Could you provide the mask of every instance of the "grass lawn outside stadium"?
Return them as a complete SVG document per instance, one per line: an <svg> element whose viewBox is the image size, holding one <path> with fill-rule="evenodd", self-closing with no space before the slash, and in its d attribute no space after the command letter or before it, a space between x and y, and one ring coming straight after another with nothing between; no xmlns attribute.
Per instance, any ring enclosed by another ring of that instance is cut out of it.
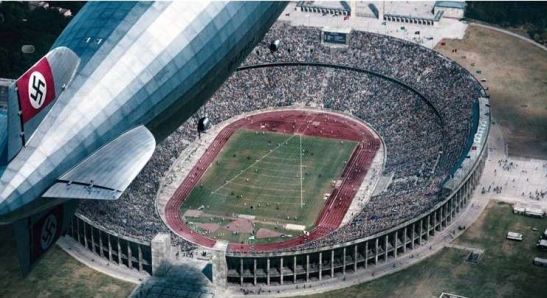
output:
<svg viewBox="0 0 547 298"><path fill-rule="evenodd" d="M534 218L513 214L512 205L497 201L491 200L476 222L454 241L456 245L485 250L478 264L465 262L470 252L466 250L446 247L436 254L420 263L385 277L369 282L339 290L307 296L313 298L345 297L349 298L380 297L413 297L436 298L443 292L478 298L500 297L546 297L547 289L547 268L534 266L532 262L534 257L547 258L547 252L536 249L536 243L547 226L547 220L543 218ZM523 241L506 240L509 230L523 234Z"/></svg>
<svg viewBox="0 0 547 298"><path fill-rule="evenodd" d="M218 228L208 236L233 242L242 242L263 228L288 237L297 236L300 232L283 229L284 224L302 225L308 230L313 227L317 217L325 204L325 199L330 194L356 147L358 142L317 137L240 129L233 134L181 207L181 214L192 229L203 230L196 224L206 222L218 224ZM229 226L237 223L226 224L224 217L236 217L240 215L254 216L252 229L247 232L233 233ZM256 239L257 243L280 241L279 235L275 237ZM187 210L202 209L199 217L187 215Z"/></svg>

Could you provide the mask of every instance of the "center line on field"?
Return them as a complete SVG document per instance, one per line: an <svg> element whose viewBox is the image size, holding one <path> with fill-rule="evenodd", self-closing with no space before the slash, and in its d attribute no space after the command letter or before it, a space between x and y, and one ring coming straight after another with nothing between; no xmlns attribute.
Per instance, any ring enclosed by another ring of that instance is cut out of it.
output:
<svg viewBox="0 0 547 298"><path fill-rule="evenodd" d="M221 189L227 185L232 181L249 170L251 168L263 159L265 158L274 152L279 148L286 142L290 140L297 135L292 135L292 136L285 140L286 141L281 142L281 144L271 151L256 161L245 169L241 171L241 172L214 191L212 193L214 194Z"/></svg>
<svg viewBox="0 0 547 298"><path fill-rule="evenodd" d="M300 203L302 209L303 205L303 179L302 175L303 171L302 162L302 154L303 156L302 147L302 136L309 127L309 123L314 122L312 121L316 118L312 114L312 119L309 121L307 121L308 117L307 115L304 120L304 123L301 124L297 130L297 133L303 125L307 125L301 133L299 133L300 139L300 148L299 152L300 158L300 194L301 201Z"/></svg>

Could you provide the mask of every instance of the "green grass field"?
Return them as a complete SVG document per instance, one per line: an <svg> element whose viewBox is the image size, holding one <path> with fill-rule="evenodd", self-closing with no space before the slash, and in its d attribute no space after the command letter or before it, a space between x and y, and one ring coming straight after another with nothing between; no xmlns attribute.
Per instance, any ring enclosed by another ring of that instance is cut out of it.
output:
<svg viewBox="0 0 547 298"><path fill-rule="evenodd" d="M333 181L338 179L357 144L356 142L278 133L267 133L245 130L239 130L233 134L197 185L185 201L181 209L181 214L190 209L196 209L203 205L205 213L218 216L231 216L239 214L252 215L259 221L300 224L311 228L325 203L324 195L333 191Z"/></svg>
<svg viewBox="0 0 547 298"><path fill-rule="evenodd" d="M543 159L547 159L547 52L531 44L512 36L489 29L470 25L463 39L445 39L446 46L437 45L434 49L453 59L466 68L477 78L488 80L483 85L489 87L491 97L490 102L494 119L503 126L505 139L508 141L509 155ZM458 53L452 53L451 49L458 49ZM482 74L476 72L481 70Z"/></svg>
<svg viewBox="0 0 547 298"><path fill-rule="evenodd" d="M537 219L513 214L511 205L491 201L479 218L464 234L455 240L455 244L485 249L482 259L477 265L463 261L470 252L452 248L444 248L437 254L414 266L377 280L340 290L309 296L314 298L325 297L439 297L442 291L474 298L487 297L546 297L547 289L547 268L543 268L532 265L532 259L537 256L547 259L547 252L538 250L535 245L542 232L547 228L547 219ZM509 231L523 233L523 242L517 242L504 239ZM533 226L539 231L532 231Z"/></svg>

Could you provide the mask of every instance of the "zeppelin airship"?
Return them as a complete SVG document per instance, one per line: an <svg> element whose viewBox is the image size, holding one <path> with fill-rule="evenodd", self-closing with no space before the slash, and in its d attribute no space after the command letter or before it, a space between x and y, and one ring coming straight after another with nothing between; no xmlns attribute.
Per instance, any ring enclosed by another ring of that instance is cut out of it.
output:
<svg viewBox="0 0 547 298"><path fill-rule="evenodd" d="M67 227L79 200L117 200L152 156L156 145L197 111L223 83L262 38L286 6L285 2L200 2L90 2L86 4L57 39L49 53L43 57L9 87L7 116L0 118L0 170L0 223L14 225L23 274L28 273L34 264L52 245Z"/></svg>

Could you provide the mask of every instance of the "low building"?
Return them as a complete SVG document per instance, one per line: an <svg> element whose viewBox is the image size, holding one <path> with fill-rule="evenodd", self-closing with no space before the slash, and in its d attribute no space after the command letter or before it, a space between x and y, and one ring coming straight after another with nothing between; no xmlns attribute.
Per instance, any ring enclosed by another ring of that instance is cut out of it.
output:
<svg viewBox="0 0 547 298"><path fill-rule="evenodd" d="M341 15L348 16L352 14L350 5L345 1L297 1L296 8L303 12L320 13L324 15L328 14L333 15Z"/></svg>
<svg viewBox="0 0 547 298"><path fill-rule="evenodd" d="M517 206L516 205L513 209L514 214L518 214L522 215L525 214L526 210L526 208Z"/></svg>
<svg viewBox="0 0 547 298"><path fill-rule="evenodd" d="M508 232L507 236L506 238L510 240L521 241L523 240L523 235L519 233L513 232Z"/></svg>
<svg viewBox="0 0 547 298"><path fill-rule="evenodd" d="M533 260L533 265L535 265L541 267L547 267L547 259L539 258L540 257L535 257Z"/></svg>
<svg viewBox="0 0 547 298"><path fill-rule="evenodd" d="M526 208L525 215L532 217L540 217L540 218L544 216L544 211L542 209L536 208Z"/></svg>
<svg viewBox="0 0 547 298"><path fill-rule="evenodd" d="M463 19L465 14L465 10L467 5L464 1L436 1L434 8L434 15L437 15L437 13L443 12L443 17L448 18L459 19Z"/></svg>
<svg viewBox="0 0 547 298"><path fill-rule="evenodd" d="M515 206L514 208L513 206L513 213L516 214L525 215L531 217L537 217L542 218L545 214L545 213L542 209L538 208L524 207Z"/></svg>

